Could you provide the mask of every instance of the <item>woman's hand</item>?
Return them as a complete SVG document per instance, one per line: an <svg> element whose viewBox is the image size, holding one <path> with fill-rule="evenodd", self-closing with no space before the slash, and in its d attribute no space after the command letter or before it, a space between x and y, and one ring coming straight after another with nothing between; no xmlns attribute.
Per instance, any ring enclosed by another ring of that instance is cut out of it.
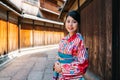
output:
<svg viewBox="0 0 120 80"><path fill-rule="evenodd" d="M56 72L61 73L62 71L62 70L61 66L59 62L55 62L54 69Z"/></svg>

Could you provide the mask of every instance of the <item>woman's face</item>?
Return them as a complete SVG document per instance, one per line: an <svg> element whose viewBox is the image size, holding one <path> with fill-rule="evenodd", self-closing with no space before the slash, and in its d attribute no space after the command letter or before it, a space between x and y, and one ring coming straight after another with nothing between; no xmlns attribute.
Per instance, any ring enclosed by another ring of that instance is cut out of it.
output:
<svg viewBox="0 0 120 80"><path fill-rule="evenodd" d="M66 19L65 23L65 27L70 34L74 34L77 30L78 26L78 22L73 18L70 16L69 15Z"/></svg>

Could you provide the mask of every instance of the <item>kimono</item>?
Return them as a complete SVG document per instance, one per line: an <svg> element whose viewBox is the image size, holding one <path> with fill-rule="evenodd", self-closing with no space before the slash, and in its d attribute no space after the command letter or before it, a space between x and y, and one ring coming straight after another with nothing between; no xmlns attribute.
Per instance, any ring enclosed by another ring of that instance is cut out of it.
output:
<svg viewBox="0 0 120 80"><path fill-rule="evenodd" d="M53 80L83 80L83 75L86 71L86 70L88 67L88 54L84 45L83 38L80 33L77 33L73 34L70 38L69 34L60 41L58 51L58 55L57 62L59 62L61 66L62 70L62 72L60 73L56 73L58 72L54 71L53 78Z"/></svg>

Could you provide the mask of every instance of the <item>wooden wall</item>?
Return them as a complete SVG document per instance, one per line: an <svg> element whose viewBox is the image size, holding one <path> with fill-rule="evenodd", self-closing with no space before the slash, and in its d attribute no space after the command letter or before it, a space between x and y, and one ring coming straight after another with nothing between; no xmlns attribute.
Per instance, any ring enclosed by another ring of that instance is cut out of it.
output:
<svg viewBox="0 0 120 80"><path fill-rule="evenodd" d="M10 52L14 50L18 49L18 20L17 15L16 17L13 13L9 13L8 16L8 18L7 25L8 23L7 27L8 33L7 31L8 38L7 43L8 41L7 45L8 43L8 52Z"/></svg>
<svg viewBox="0 0 120 80"><path fill-rule="evenodd" d="M18 49L18 26L17 25L12 23L8 23L8 50L9 52L14 50Z"/></svg>
<svg viewBox="0 0 120 80"><path fill-rule="evenodd" d="M64 33L61 31L57 29L55 29L41 25L37 25L25 24L25 23L21 25L20 36L20 46L21 48L26 47L39 46L43 45L58 44L60 40L60 39L64 37Z"/></svg>
<svg viewBox="0 0 120 80"><path fill-rule="evenodd" d="M3 20L0 19L0 55L5 54L3 53L7 53L7 22Z"/></svg>
<svg viewBox="0 0 120 80"><path fill-rule="evenodd" d="M44 11L41 10L42 14L44 17L45 18L55 20L58 18L58 15L57 15ZM49 15L48 16L48 14L49 14Z"/></svg>
<svg viewBox="0 0 120 80"><path fill-rule="evenodd" d="M40 6L43 8L45 8L49 10L53 11L57 13L59 13L58 8L60 6L57 5L57 1L45 0L40 0Z"/></svg>
<svg viewBox="0 0 120 80"><path fill-rule="evenodd" d="M35 37L34 35L34 46L43 45L45 45L45 32L44 28L39 26L35 26L34 33Z"/></svg>
<svg viewBox="0 0 120 80"><path fill-rule="evenodd" d="M52 23L48 23L35 20L37 21L35 21L31 19L21 18L20 17L20 16L15 14L12 12L7 12L7 10L3 8L2 10L0 6L0 55L4 55L9 53L9 52L23 48L39 46L44 45L58 44L60 40L60 39L64 37L64 31L60 29L61 25L54 24Z"/></svg>
<svg viewBox="0 0 120 80"><path fill-rule="evenodd" d="M21 48L28 47L32 47L33 43L32 34L32 25L27 24L23 24L21 25L20 36L20 46Z"/></svg>
<svg viewBox="0 0 120 80"><path fill-rule="evenodd" d="M92 0L92 2L88 3L90 4L86 6L86 7L81 10L81 32L85 39L86 47L90 48L89 49L89 60L90 65L89 67L90 71L99 76L101 80L111 80L112 78L111 71L112 73L112 66L111 68L112 62L111 63L112 59L112 48L111 50L112 46L112 1L110 0Z"/></svg>
<svg viewBox="0 0 120 80"><path fill-rule="evenodd" d="M1 9L0 12L0 55L8 53L7 52L7 24L6 19L7 21L7 15L6 17L7 12Z"/></svg>
<svg viewBox="0 0 120 80"><path fill-rule="evenodd" d="M18 20L17 21L17 16L16 16L13 14L4 10L5 9L1 9L0 14L0 55L7 54L7 53L12 51L18 49L18 28L17 24Z"/></svg>

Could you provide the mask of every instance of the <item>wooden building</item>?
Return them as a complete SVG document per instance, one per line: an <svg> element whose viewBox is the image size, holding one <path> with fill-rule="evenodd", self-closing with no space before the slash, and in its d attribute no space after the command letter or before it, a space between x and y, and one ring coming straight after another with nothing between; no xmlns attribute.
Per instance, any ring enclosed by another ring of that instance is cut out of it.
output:
<svg viewBox="0 0 120 80"><path fill-rule="evenodd" d="M60 9L64 2L63 0L40 0L40 10L44 18L55 20L59 21L58 16L59 18L60 13L59 9Z"/></svg>
<svg viewBox="0 0 120 80"><path fill-rule="evenodd" d="M39 6L40 1L38 0L3 0L5 1L0 1L0 57L8 54L13 51L18 50L20 50L24 48L34 47L44 45L58 44L59 40L64 36L63 23L59 21L59 22L49 18L50 19L45 18L42 14L44 13L40 13L40 4ZM54 15L53 16L54 18Z"/></svg>
<svg viewBox="0 0 120 80"><path fill-rule="evenodd" d="M116 33L119 32L120 32L120 28L119 27L118 22L120 18L116 16L119 15L119 8L118 3L120 3L116 0L116 1L113 0L113 2L112 4L112 0L67 0L63 8L59 17L59 19L64 20L65 16L66 15L68 11L72 10L76 10L80 13L81 17L80 33L83 35L86 47L88 47L89 55L89 71L90 71L97 77L101 80L119 80L120 78L118 75L119 74L120 76L120 70L118 67L120 67L120 47L119 48L120 41L119 37L120 33ZM114 73L112 78L112 72ZM115 67L116 65L117 67ZM88 80L90 80L89 78ZM92 78L91 80L93 80ZM113 61L115 62L112 62Z"/></svg>

